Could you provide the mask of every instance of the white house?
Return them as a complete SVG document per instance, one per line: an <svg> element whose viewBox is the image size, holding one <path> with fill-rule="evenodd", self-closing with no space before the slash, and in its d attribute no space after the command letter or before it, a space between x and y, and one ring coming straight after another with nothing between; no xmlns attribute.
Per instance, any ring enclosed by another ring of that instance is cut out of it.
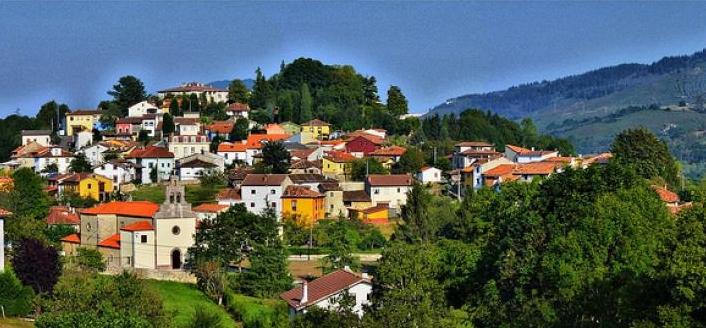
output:
<svg viewBox="0 0 706 328"><path fill-rule="evenodd" d="M226 109L226 114L229 116L237 118L243 118L248 119L250 109L248 104L235 102L229 105Z"/></svg>
<svg viewBox="0 0 706 328"><path fill-rule="evenodd" d="M364 273L359 275L353 272L347 266L344 269L335 271L310 282L304 281L301 286L280 294L280 298L284 300L289 306L290 317L302 313L306 313L309 308L316 307L326 310L335 310L338 308L343 296L347 293L354 302L352 311L360 317L364 314L364 308L369 302L369 297L372 292L372 283L368 276Z"/></svg>
<svg viewBox="0 0 706 328"><path fill-rule="evenodd" d="M424 184L431 183L440 183L442 179L442 171L438 168L426 166L421 169L417 174L416 172L415 178L420 182Z"/></svg>
<svg viewBox="0 0 706 328"><path fill-rule="evenodd" d="M52 130L21 130L22 145L26 145L31 142L35 142L43 146L47 147L51 145L51 136Z"/></svg>
<svg viewBox="0 0 706 328"><path fill-rule="evenodd" d="M159 109L153 104L147 101L143 101L128 107L128 117L141 117L147 114L156 114Z"/></svg>
<svg viewBox="0 0 706 328"><path fill-rule="evenodd" d="M523 163L540 162L552 158L559 156L558 151L535 150L534 148L528 149L522 147L511 145L506 145L504 155L509 159L514 162L519 163Z"/></svg>
<svg viewBox="0 0 706 328"><path fill-rule="evenodd" d="M286 174L248 174L243 181L241 185L241 195L242 201L250 212L260 214L268 208L274 209L278 217L281 215L282 207L281 197L285 188L293 183Z"/></svg>
<svg viewBox="0 0 706 328"><path fill-rule="evenodd" d="M176 160L197 154L204 154L209 152L210 143L206 135L176 135L170 137L168 144L169 151L173 153Z"/></svg>
<svg viewBox="0 0 706 328"><path fill-rule="evenodd" d="M172 174L175 168L174 154L170 152L165 148L153 146L149 146L144 148L137 148L132 150L125 158L131 162L138 165L136 173L137 178L144 184L168 180ZM153 169L157 172L157 181L152 181L150 176Z"/></svg>
<svg viewBox="0 0 706 328"><path fill-rule="evenodd" d="M398 175L369 175L365 181L365 190L370 197L374 207L381 204L386 204L392 209L399 210L402 206L406 204L408 191L412 188L412 176L404 174L400 174Z"/></svg>
<svg viewBox="0 0 706 328"><path fill-rule="evenodd" d="M199 134L200 130L200 124L197 118L178 117L174 119L174 121L178 134L184 136L194 136Z"/></svg>
<svg viewBox="0 0 706 328"><path fill-rule="evenodd" d="M60 147L56 146L50 146L38 153L34 157L34 168L35 172L41 172L47 168L50 164L56 164L58 170L57 173L63 174L67 172L70 164L73 159L74 155Z"/></svg>
<svg viewBox="0 0 706 328"><path fill-rule="evenodd" d="M210 162L204 161L199 159L195 159L184 163L179 165L178 169L180 181L194 180L198 180L200 177L213 171L217 171L217 166Z"/></svg>
<svg viewBox="0 0 706 328"><path fill-rule="evenodd" d="M140 129L143 130L147 131L148 136L153 137L155 136L157 131L157 127L159 123L159 118L160 117L155 114L146 114L142 116L141 121Z"/></svg>
<svg viewBox="0 0 706 328"><path fill-rule="evenodd" d="M223 157L227 165L230 165L234 162L238 162L247 163L247 145L244 143L234 142L236 143L225 142L219 144L217 150L217 155Z"/></svg>
<svg viewBox="0 0 706 328"><path fill-rule="evenodd" d="M228 210L230 206L228 205L224 205L213 203L205 203L192 208L193 212L197 214L198 220L201 221L207 219L213 219L220 213L224 212Z"/></svg>
<svg viewBox="0 0 706 328"><path fill-rule="evenodd" d="M217 203L220 205L224 205L229 207L238 204L243 203L240 189L236 188L228 188L220 191L216 196Z"/></svg>
<svg viewBox="0 0 706 328"><path fill-rule="evenodd" d="M83 148L77 152L84 154L89 162L93 165L98 165L104 162L104 153L110 149L104 145L98 143Z"/></svg>
<svg viewBox="0 0 706 328"><path fill-rule="evenodd" d="M199 99L203 96L209 102L227 102L228 98L228 91L226 90L215 88L214 87L197 82L191 82L180 85L182 86L159 90L157 93L160 99L164 99L165 96L169 94L178 96L195 94Z"/></svg>
<svg viewBox="0 0 706 328"><path fill-rule="evenodd" d="M129 161L116 159L99 165L94 168L93 173L107 177L113 181L113 187L116 191L120 189L120 185L133 182L137 176L137 165Z"/></svg>
<svg viewBox="0 0 706 328"><path fill-rule="evenodd" d="M83 130L74 133L74 149L78 150L93 143L93 132L88 130Z"/></svg>
<svg viewBox="0 0 706 328"><path fill-rule="evenodd" d="M464 188L472 187L475 190L482 188L484 185L484 179L483 177L486 172L495 168L501 165L514 163L508 159L504 157L499 157L494 159L486 160L480 160L474 163L469 167L462 170L464 182Z"/></svg>
<svg viewBox="0 0 706 328"><path fill-rule="evenodd" d="M456 169L463 169L468 167L476 161L482 159L487 159L499 157L502 155L495 151L494 145L483 141L468 141L456 144L452 160L453 167Z"/></svg>

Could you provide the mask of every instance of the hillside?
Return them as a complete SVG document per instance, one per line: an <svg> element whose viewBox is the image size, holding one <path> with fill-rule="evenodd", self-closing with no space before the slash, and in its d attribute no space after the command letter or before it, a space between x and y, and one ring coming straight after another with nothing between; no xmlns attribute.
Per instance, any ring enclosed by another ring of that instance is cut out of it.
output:
<svg viewBox="0 0 706 328"><path fill-rule="evenodd" d="M428 115L453 113L457 114L466 108L477 108L486 109L513 119L532 117L540 128L569 119L580 119L607 115L617 110L630 106L640 106L654 104L663 105L676 104L682 101L688 102L698 110L704 109L706 100L706 50L688 56L666 57L652 64L624 64L602 68L581 74L548 81L534 82L513 87L505 90L481 94L472 94L450 99L432 109Z"/></svg>

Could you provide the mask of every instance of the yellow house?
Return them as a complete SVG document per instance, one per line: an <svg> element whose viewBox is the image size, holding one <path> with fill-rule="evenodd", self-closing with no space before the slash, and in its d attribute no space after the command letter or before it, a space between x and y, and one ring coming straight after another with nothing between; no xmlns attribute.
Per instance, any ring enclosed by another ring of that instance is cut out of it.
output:
<svg viewBox="0 0 706 328"><path fill-rule="evenodd" d="M324 218L325 214L325 209L324 205L325 201L325 196L318 192L310 189L304 186L290 185L285 190L281 198L282 200L282 214L286 217L296 217L302 225L310 226L319 220Z"/></svg>
<svg viewBox="0 0 706 328"><path fill-rule="evenodd" d="M385 204L371 207L364 209L351 209L351 217L356 218L360 220L365 223L372 224L383 224L388 223L388 219L389 207Z"/></svg>
<svg viewBox="0 0 706 328"><path fill-rule="evenodd" d="M305 144L319 140L328 140L330 133L330 124L326 122L322 121L318 119L315 119L301 124L301 142Z"/></svg>
<svg viewBox="0 0 706 328"><path fill-rule="evenodd" d="M83 131L92 131L93 127L99 121L100 117L100 112L96 110L79 110L66 114L66 135L71 136L78 132Z"/></svg>
<svg viewBox="0 0 706 328"><path fill-rule="evenodd" d="M76 174L61 175L56 177L56 183L62 193L75 193L83 198L91 198L97 201L104 201L108 200L113 189L113 181L106 177L97 174L89 173L74 173Z"/></svg>
<svg viewBox="0 0 706 328"><path fill-rule="evenodd" d="M322 160L322 174L328 177L337 178L342 178L349 174L351 169L351 162L358 159L349 153L338 151L328 151Z"/></svg>

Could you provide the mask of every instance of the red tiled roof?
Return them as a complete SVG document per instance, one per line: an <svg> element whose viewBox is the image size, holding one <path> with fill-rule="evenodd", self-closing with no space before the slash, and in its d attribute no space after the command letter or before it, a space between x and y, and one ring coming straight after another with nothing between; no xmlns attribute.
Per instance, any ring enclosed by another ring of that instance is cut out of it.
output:
<svg viewBox="0 0 706 328"><path fill-rule="evenodd" d="M74 233L66 236L60 239L60 241L70 243L76 244L80 244L80 235L76 233Z"/></svg>
<svg viewBox="0 0 706 328"><path fill-rule="evenodd" d="M529 152L532 150L525 148L508 144L506 144L504 148L509 149L514 152L519 154Z"/></svg>
<svg viewBox="0 0 706 328"><path fill-rule="evenodd" d="M531 162L533 163L518 164L512 174L521 175L548 175L554 172L557 167L561 166L561 163L551 162Z"/></svg>
<svg viewBox="0 0 706 328"><path fill-rule="evenodd" d="M658 195L661 200L667 203L676 203L680 200L678 195L664 187L657 187L659 188L654 188L655 191Z"/></svg>
<svg viewBox="0 0 706 328"><path fill-rule="evenodd" d="M408 186L412 185L412 177L406 174L384 175L377 174L375 175L369 175L367 178L367 182L372 186Z"/></svg>
<svg viewBox="0 0 706 328"><path fill-rule="evenodd" d="M351 190L347 191L343 191L342 194L342 198L344 202L370 202L371 200L370 196L367 194L365 190Z"/></svg>
<svg viewBox="0 0 706 328"><path fill-rule="evenodd" d="M54 206L50 208L49 213L46 218L46 223L50 225L80 225L80 220L78 214L71 212L68 207L64 206Z"/></svg>
<svg viewBox="0 0 706 328"><path fill-rule="evenodd" d="M352 287L360 283L369 283L369 281L351 272L344 270L338 270L333 272L312 281L307 284L308 296L308 301L302 305L301 301L303 288L301 286L280 294L280 298L287 302L290 306L298 310L303 308L310 304L314 304L330 296Z"/></svg>
<svg viewBox="0 0 706 328"><path fill-rule="evenodd" d="M102 214L111 214L124 216L152 218L154 214L158 211L160 205L147 201L130 201L128 202L112 202L100 204L94 207L86 209L81 211L81 214L91 214L95 215Z"/></svg>
<svg viewBox="0 0 706 328"><path fill-rule="evenodd" d="M240 189L230 188L220 190L216 196L217 201L218 200L223 200L227 199L232 200L240 200L241 196Z"/></svg>
<svg viewBox="0 0 706 328"><path fill-rule="evenodd" d="M220 143L218 146L217 152L245 152L247 148L247 144L241 143L235 143L223 142L225 143Z"/></svg>
<svg viewBox="0 0 706 328"><path fill-rule="evenodd" d="M206 129L214 133L223 134L229 134L233 128L234 124L233 122L227 121L216 121L211 124L206 126Z"/></svg>
<svg viewBox="0 0 706 328"><path fill-rule="evenodd" d="M325 197L320 193L309 188L304 186L290 185L285 190L281 198L312 198Z"/></svg>
<svg viewBox="0 0 706 328"><path fill-rule="evenodd" d="M455 145L457 147L494 147L494 145L490 143L483 141L464 141L466 142L461 142Z"/></svg>
<svg viewBox="0 0 706 328"><path fill-rule="evenodd" d="M191 82L178 87L174 87L158 91L159 93L180 92L227 92L227 90L223 90L199 83L195 82Z"/></svg>
<svg viewBox="0 0 706 328"><path fill-rule="evenodd" d="M161 147L151 146L143 148L137 148L132 150L125 158L174 158L174 154L170 152L166 149Z"/></svg>
<svg viewBox="0 0 706 328"><path fill-rule="evenodd" d="M328 151L324 157L325 158L330 161L338 163L349 162L356 160L357 158L351 154L346 152L338 151Z"/></svg>
<svg viewBox="0 0 706 328"><path fill-rule="evenodd" d="M506 175L511 174L515 168L516 164L502 164L495 167L484 172L483 173L484 176L491 177L497 177Z"/></svg>
<svg viewBox="0 0 706 328"><path fill-rule="evenodd" d="M139 221L123 226L120 230L133 232L138 231L147 231L154 230L154 229L151 223L147 221Z"/></svg>
<svg viewBox="0 0 706 328"><path fill-rule="evenodd" d="M350 139L346 141L350 142L358 138L363 138L371 142L376 145L380 145L384 143L384 138L361 131L355 131L345 136Z"/></svg>
<svg viewBox="0 0 706 328"><path fill-rule="evenodd" d="M469 156L474 156L479 155L477 156L488 155L500 155L500 153L499 153L494 150L480 150L470 149L465 151L461 152L461 154Z"/></svg>
<svg viewBox="0 0 706 328"><path fill-rule="evenodd" d="M191 209L195 212L208 213L218 213L224 210L229 208L229 206L227 205L222 205L214 203L204 203L193 208Z"/></svg>
<svg viewBox="0 0 706 328"><path fill-rule="evenodd" d="M270 142L284 140L290 137L289 135L285 134L250 134L247 139L246 144L248 149L259 149L264 146L263 142Z"/></svg>
<svg viewBox="0 0 706 328"><path fill-rule="evenodd" d="M243 112L251 110L250 109L248 104L241 103L235 102L237 103L233 103L228 106L227 111L239 112Z"/></svg>
<svg viewBox="0 0 706 328"><path fill-rule="evenodd" d="M200 121L198 119L189 117L177 117L175 118L174 119L174 123L178 125L198 125L196 124Z"/></svg>
<svg viewBox="0 0 706 328"><path fill-rule="evenodd" d="M301 159L305 159L315 151L315 149L308 148L306 149L298 149L290 150L290 154L292 157L296 157Z"/></svg>
<svg viewBox="0 0 706 328"><path fill-rule="evenodd" d="M405 147L397 146L396 146L392 145L394 146L380 148L374 151L369 153L369 155L376 156L401 156L405 153L407 149Z"/></svg>
<svg viewBox="0 0 706 328"><path fill-rule="evenodd" d="M318 119L314 119L307 122L301 124L301 126L330 126L330 124L324 121Z"/></svg>
<svg viewBox="0 0 706 328"><path fill-rule="evenodd" d="M117 233L112 235L104 240L98 243L98 246L116 249L120 249L120 235L121 234Z"/></svg>
<svg viewBox="0 0 706 328"><path fill-rule="evenodd" d="M558 162L567 164L572 162L572 161L576 159L573 157L567 157L557 156L559 157L554 157L548 158L545 160L543 161L550 162Z"/></svg>
<svg viewBox="0 0 706 328"><path fill-rule="evenodd" d="M363 209L351 209L365 214L370 214L389 210L389 206L386 204L378 204L378 205L371 207Z"/></svg>
<svg viewBox="0 0 706 328"><path fill-rule="evenodd" d="M284 180L288 177L286 174L248 174L242 182L242 186L280 186Z"/></svg>

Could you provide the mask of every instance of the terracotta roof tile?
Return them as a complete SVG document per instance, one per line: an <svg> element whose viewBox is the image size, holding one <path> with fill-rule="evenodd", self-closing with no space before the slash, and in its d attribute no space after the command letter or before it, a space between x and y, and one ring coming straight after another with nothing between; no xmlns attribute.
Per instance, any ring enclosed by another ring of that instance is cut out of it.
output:
<svg viewBox="0 0 706 328"><path fill-rule="evenodd" d="M484 176L491 177L496 177L503 176L508 174L512 174L514 170L516 165L514 164L501 164L491 169L487 170L483 173Z"/></svg>
<svg viewBox="0 0 706 328"><path fill-rule="evenodd" d="M518 164L512 174L521 175L548 175L555 172L557 168L561 166L561 163L553 162L534 162L530 163Z"/></svg>
<svg viewBox="0 0 706 328"><path fill-rule="evenodd" d="M678 195L664 187L658 187L654 188L655 191L661 200L667 203L676 203L680 200Z"/></svg>
<svg viewBox="0 0 706 328"><path fill-rule="evenodd" d="M158 211L160 205L147 201L132 201L128 202L112 202L100 204L94 207L83 210L79 213L84 214L90 214L94 215L103 214L110 214L135 217L139 217L152 218L154 214Z"/></svg>
<svg viewBox="0 0 706 328"><path fill-rule="evenodd" d="M369 281L351 272L344 270L338 270L321 277L312 281L307 284L308 296L308 301L302 305L301 301L303 288L301 286L280 294L280 298L287 302L290 306L299 310L310 304L314 304L330 296L352 287L360 283L369 283Z"/></svg>
<svg viewBox="0 0 706 328"><path fill-rule="evenodd" d="M80 235L76 233L74 233L66 236L60 239L60 241L70 243L76 244L80 244Z"/></svg>
<svg viewBox="0 0 706 328"><path fill-rule="evenodd" d="M79 216L75 212L71 212L68 207L64 206L54 206L50 208L49 213L45 219L47 224L52 225L80 225L80 220Z"/></svg>
<svg viewBox="0 0 706 328"><path fill-rule="evenodd" d="M374 151L369 153L369 155L374 156L401 156L408 150L404 147L403 147L392 145L394 146L380 148Z"/></svg>
<svg viewBox="0 0 706 328"><path fill-rule="evenodd" d="M215 203L204 203L193 208L191 209L195 212L208 213L219 213L229 208L229 206L227 205L222 205Z"/></svg>
<svg viewBox="0 0 706 328"><path fill-rule="evenodd" d="M133 232L136 231L149 231L154 230L154 229L151 223L147 221L139 221L123 226L120 230Z"/></svg>
<svg viewBox="0 0 706 328"><path fill-rule="evenodd" d="M125 158L174 158L174 154L170 152L166 149L161 147L151 146L143 148L136 148L131 151Z"/></svg>
<svg viewBox="0 0 706 328"><path fill-rule="evenodd" d="M241 194L240 189L232 188L228 188L226 189L220 190L216 196L217 201L218 200L241 200Z"/></svg>
<svg viewBox="0 0 706 328"><path fill-rule="evenodd" d="M219 89L211 86L196 82L191 82L183 85L162 90L157 91L160 93L181 92L227 92L227 90Z"/></svg>
<svg viewBox="0 0 706 328"><path fill-rule="evenodd" d="M226 121L216 121L211 124L206 126L205 129L210 131L211 132L221 134L229 134L234 126L234 122Z"/></svg>
<svg viewBox="0 0 706 328"><path fill-rule="evenodd" d="M375 175L369 175L366 180L372 186L408 186L412 185L412 178L410 175L404 174L382 175L379 174Z"/></svg>
<svg viewBox="0 0 706 328"><path fill-rule="evenodd" d="M365 190L351 190L347 191L343 191L342 196L343 201L346 202L370 202L371 200L370 196L367 194Z"/></svg>
<svg viewBox="0 0 706 328"><path fill-rule="evenodd" d="M322 194L307 187L295 185L291 185L286 188L281 198L314 198L325 197Z"/></svg>
<svg viewBox="0 0 706 328"><path fill-rule="evenodd" d="M263 147L265 142L271 142L285 140L289 138L290 136L286 134L250 134L246 140L246 144L248 149L259 149Z"/></svg>
<svg viewBox="0 0 706 328"><path fill-rule="evenodd" d="M301 124L301 126L330 126L330 124L324 121L318 119L314 119L307 122Z"/></svg>
<svg viewBox="0 0 706 328"><path fill-rule="evenodd" d="M242 143L235 143L223 142L225 143L220 143L218 146L217 152L245 152L248 148L246 144Z"/></svg>
<svg viewBox="0 0 706 328"><path fill-rule="evenodd" d="M242 183L242 186L280 186L283 182L288 176L285 174L248 174Z"/></svg>
<svg viewBox="0 0 706 328"><path fill-rule="evenodd" d="M116 249L120 249L120 235L121 234L117 233L112 235L104 240L98 243L98 246Z"/></svg>
<svg viewBox="0 0 706 328"><path fill-rule="evenodd" d="M248 104L246 104L237 102L231 104L227 107L227 111L240 112L245 112L250 110L250 108Z"/></svg>
<svg viewBox="0 0 706 328"><path fill-rule="evenodd" d="M461 142L455 145L457 147L494 147L494 145L490 143L483 141L464 141L466 142Z"/></svg>
<svg viewBox="0 0 706 328"><path fill-rule="evenodd" d="M325 158L333 162L339 163L350 162L356 160L357 158L351 154L346 152L338 151L328 151L324 157Z"/></svg>

